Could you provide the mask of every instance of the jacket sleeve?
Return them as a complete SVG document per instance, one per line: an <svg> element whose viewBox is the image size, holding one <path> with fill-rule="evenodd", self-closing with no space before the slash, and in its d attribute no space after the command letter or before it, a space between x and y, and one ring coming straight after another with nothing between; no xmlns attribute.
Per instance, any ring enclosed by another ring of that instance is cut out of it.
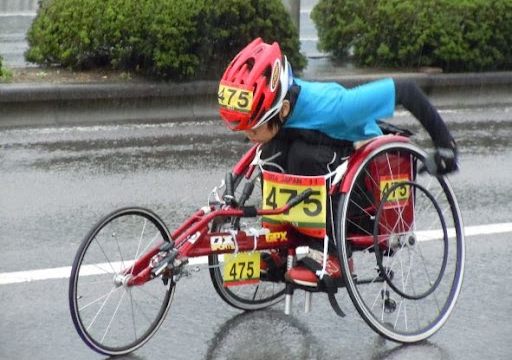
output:
<svg viewBox="0 0 512 360"><path fill-rule="evenodd" d="M368 122L373 122L378 119L387 118L392 117L395 109L395 91L393 79L388 78L367 83L348 90L339 98L340 102L337 108L338 112L337 117L342 118L349 124L354 124L354 126L361 126Z"/></svg>
<svg viewBox="0 0 512 360"><path fill-rule="evenodd" d="M422 91L413 81L407 80L399 80L395 79L395 100L397 105L401 105L412 114L415 118L419 120L422 125L427 131L432 139L436 147L455 149L456 145L454 139L449 130L446 124L437 111Z"/></svg>

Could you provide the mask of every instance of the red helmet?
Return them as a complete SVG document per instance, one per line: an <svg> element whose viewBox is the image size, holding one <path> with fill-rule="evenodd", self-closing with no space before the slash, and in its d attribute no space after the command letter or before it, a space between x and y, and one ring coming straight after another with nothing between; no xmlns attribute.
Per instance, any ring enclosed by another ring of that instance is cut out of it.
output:
<svg viewBox="0 0 512 360"><path fill-rule="evenodd" d="M232 130L244 130L256 128L267 122L280 111L285 96L293 80L291 67L287 61L286 57L282 55L279 45L275 42L271 45L264 43L261 38L257 38L247 46L233 59L223 75L219 85L218 100L220 107L220 115L228 127Z"/></svg>

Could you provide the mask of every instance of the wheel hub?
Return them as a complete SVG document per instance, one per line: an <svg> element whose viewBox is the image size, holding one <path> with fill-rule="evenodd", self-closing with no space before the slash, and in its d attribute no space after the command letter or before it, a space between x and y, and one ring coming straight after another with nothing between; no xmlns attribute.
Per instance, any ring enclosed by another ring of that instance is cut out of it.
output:
<svg viewBox="0 0 512 360"><path fill-rule="evenodd" d="M416 235L412 233L403 233L401 234L391 234L389 238L389 244L391 249L394 250L401 248L407 247L411 248L415 246L417 242Z"/></svg>
<svg viewBox="0 0 512 360"><path fill-rule="evenodd" d="M125 286L123 287L128 287L128 281L134 277L130 274L126 274L128 275L118 273L114 275L113 282L116 287Z"/></svg>

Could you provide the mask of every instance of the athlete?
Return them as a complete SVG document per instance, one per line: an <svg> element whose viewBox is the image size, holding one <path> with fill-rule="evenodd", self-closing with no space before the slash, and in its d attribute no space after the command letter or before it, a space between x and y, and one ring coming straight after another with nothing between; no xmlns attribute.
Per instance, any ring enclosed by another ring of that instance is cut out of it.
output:
<svg viewBox="0 0 512 360"><path fill-rule="evenodd" d="M458 170L456 142L438 112L415 83L407 80L382 79L349 89L332 82L309 82L293 77L292 69L277 43L268 44L257 38L242 50L231 62L225 71L220 82L218 98L220 107L220 114L226 125L233 131L243 131L246 137L253 142L262 144L262 159L273 158L264 168L271 171L283 171L289 174L304 175L323 175L332 171L362 142L383 134L379 120L392 117L396 106L401 105L420 121L431 137L436 148L433 165L429 171L442 175ZM300 285L317 287L318 277L312 268L300 264L285 273L286 280ZM328 257L326 271L330 278L341 278L341 271L337 256L331 252ZM262 261L262 270L284 266L284 258L273 254ZM311 249L308 256L321 265L324 257L320 251ZM327 214L327 233L332 236L332 225ZM333 208L331 203L328 209Z"/></svg>

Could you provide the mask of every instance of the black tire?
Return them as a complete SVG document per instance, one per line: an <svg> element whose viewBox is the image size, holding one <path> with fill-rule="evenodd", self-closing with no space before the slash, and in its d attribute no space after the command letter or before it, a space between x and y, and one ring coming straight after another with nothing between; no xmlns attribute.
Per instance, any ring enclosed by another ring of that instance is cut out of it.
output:
<svg viewBox="0 0 512 360"><path fill-rule="evenodd" d="M266 281L263 278L259 283L226 287L224 286L223 273L224 272L223 265L222 256L213 255L208 257L210 269L210 276L214 287L219 296L227 303L236 308L249 311L263 309L271 306L283 300L285 287L284 282L278 281ZM253 205L261 209L262 201L261 178L259 170L255 170L251 180L255 182L255 187L251 197L246 201L245 205ZM241 224L242 228L257 227L261 227L261 218L241 218ZM213 223L212 232L217 232L223 227L229 228L232 220L228 218ZM243 177L235 179L235 191L237 200L247 180Z"/></svg>
<svg viewBox="0 0 512 360"><path fill-rule="evenodd" d="M412 143L390 143L377 148L359 165L348 191L342 195L337 208L336 225L336 237L343 275L347 290L359 314L372 329L387 339L403 343L415 343L430 337L440 329L447 320L459 296L464 272L465 250L463 227L461 215L454 193L446 177L434 176L420 171L426 159L426 153ZM371 244L363 246L361 242L357 242L358 236L372 239ZM407 159L400 165L391 166L398 158ZM386 207L387 215L383 214ZM404 179L405 172L408 179Z"/></svg>
<svg viewBox="0 0 512 360"><path fill-rule="evenodd" d="M129 268L133 261L139 258L147 251L163 241L169 242L169 232L163 222L151 211L140 208L123 208L115 211L103 218L89 233L82 242L73 262L69 287L69 300L71 315L76 329L83 341L96 352L106 355L122 355L132 352L147 342L155 333L162 323L170 307L175 288L172 280L165 285L159 277L140 286L128 286L122 281L131 274L124 274L123 270Z"/></svg>

